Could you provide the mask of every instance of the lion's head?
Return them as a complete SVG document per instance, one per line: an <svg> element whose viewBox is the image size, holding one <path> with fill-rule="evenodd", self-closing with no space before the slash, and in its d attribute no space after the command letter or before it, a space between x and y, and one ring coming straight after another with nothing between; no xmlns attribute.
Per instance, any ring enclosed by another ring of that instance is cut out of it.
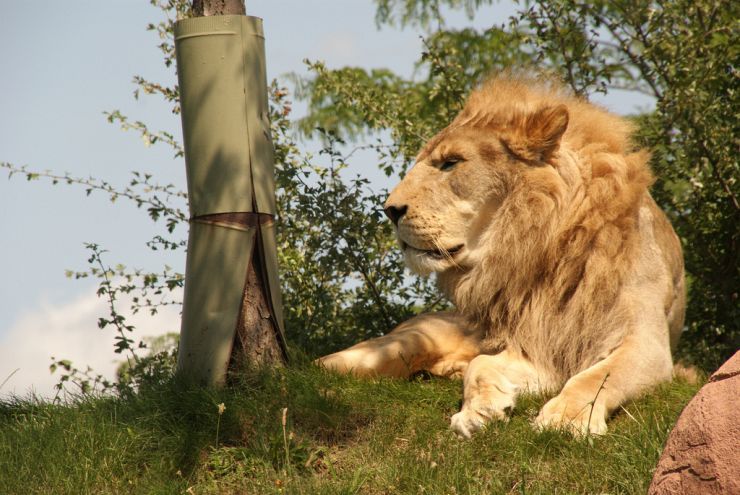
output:
<svg viewBox="0 0 740 495"><path fill-rule="evenodd" d="M630 125L621 119L567 94L554 84L530 80L518 80L506 77L490 81L471 95L462 111L450 125L430 140L418 155L414 166L391 193L385 205L385 213L396 225L399 242L409 268L421 274L474 266L480 262L482 251L490 248L490 226L503 221L512 207L517 206L518 218L541 224L542 217L529 219L529 215L547 215L553 205L542 204L557 198L572 179L566 175L581 173L562 163L561 144L567 141L569 150L578 151L595 144L601 151L625 153L629 150ZM511 229L511 224L501 224L501 228ZM530 204L510 204L521 200Z"/></svg>
<svg viewBox="0 0 740 495"><path fill-rule="evenodd" d="M496 112L494 108L480 113L469 104L455 121L431 140L419 154L415 165L390 195L385 205L386 214L396 224L399 241L409 268L421 274L444 271L452 267L465 267L476 263L482 234L525 175L533 169L548 166L568 125L568 111L564 104L544 105L529 112Z"/></svg>

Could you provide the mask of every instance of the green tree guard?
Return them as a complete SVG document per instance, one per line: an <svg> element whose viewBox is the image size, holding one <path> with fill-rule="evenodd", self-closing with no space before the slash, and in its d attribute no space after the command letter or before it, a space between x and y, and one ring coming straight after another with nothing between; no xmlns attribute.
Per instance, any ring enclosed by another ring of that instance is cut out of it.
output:
<svg viewBox="0 0 740 495"><path fill-rule="evenodd" d="M286 356L274 226L276 210L274 188L274 162L268 111L262 19L245 15L243 0L197 0L192 3L195 17L177 21L175 37L190 211L190 225L178 366L179 372L203 384L222 385L229 369L247 364L275 364L285 362Z"/></svg>

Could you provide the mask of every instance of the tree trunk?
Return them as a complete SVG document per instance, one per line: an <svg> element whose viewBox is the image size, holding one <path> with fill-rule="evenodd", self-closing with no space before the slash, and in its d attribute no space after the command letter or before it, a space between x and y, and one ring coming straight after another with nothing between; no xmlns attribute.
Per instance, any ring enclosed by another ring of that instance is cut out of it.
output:
<svg viewBox="0 0 740 495"><path fill-rule="evenodd" d="M258 235L248 267L240 314L237 323L234 344L229 366L230 371L237 371L253 365L273 365L283 363L286 357L286 351L278 337L277 325L268 304L266 277L262 269L263 261L260 251L260 240Z"/></svg>
<svg viewBox="0 0 740 495"><path fill-rule="evenodd" d="M192 4L193 16L196 17L200 17L218 15L246 15L245 0L193 0Z"/></svg>
<svg viewBox="0 0 740 495"><path fill-rule="evenodd" d="M284 363L287 357L287 353L275 315L271 310L268 277L265 264L265 255L260 228L263 212L257 212L255 205L255 223L250 222L256 230L254 246L247 270L242 297L242 304L237 323L233 346L229 363L229 371L234 371L249 365L258 364L278 365ZM246 15L244 0L193 0L193 17L202 17L220 15Z"/></svg>

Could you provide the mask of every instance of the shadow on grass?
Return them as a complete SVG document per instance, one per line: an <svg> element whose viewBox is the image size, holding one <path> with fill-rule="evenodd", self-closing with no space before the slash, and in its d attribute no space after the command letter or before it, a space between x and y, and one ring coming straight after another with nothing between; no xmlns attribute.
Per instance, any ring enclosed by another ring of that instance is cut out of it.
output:
<svg viewBox="0 0 740 495"><path fill-rule="evenodd" d="M374 420L375 413L372 409L352 404L349 398L342 393L345 377L335 376L306 363L301 363L294 366L276 369L250 369L231 375L228 386L219 389L199 387L176 379L143 387L138 393L127 400L118 417L121 421L162 434L160 445L167 444L177 468L186 476L194 471L211 449L223 447L238 448L250 462L268 463L278 470L284 468L286 463L303 465L316 451L351 442L357 433ZM219 404L225 408L219 415Z"/></svg>

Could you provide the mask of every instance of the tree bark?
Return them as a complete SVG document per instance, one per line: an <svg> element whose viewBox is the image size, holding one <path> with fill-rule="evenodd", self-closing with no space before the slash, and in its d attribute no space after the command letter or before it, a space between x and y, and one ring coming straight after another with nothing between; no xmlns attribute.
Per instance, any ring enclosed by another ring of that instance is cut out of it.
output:
<svg viewBox="0 0 740 495"><path fill-rule="evenodd" d="M236 331L229 367L230 371L237 371L255 365L274 365L283 363L285 359L285 350L279 340L277 326L273 315L270 310L266 289L267 285L262 268L262 260L260 254L260 244L258 235L247 272L240 314L237 322Z"/></svg>
<svg viewBox="0 0 740 495"><path fill-rule="evenodd" d="M193 0L192 4L193 16L196 17L200 17L218 15L246 15L245 0Z"/></svg>
<svg viewBox="0 0 740 495"><path fill-rule="evenodd" d="M229 363L229 373L251 366L283 364L287 357L287 351L280 335L280 331L275 316L270 309L267 277L265 273L259 222L257 221L254 246L247 271L242 298L242 305L236 327L234 342ZM193 17L201 17L219 15L246 15L245 0L192 0Z"/></svg>

